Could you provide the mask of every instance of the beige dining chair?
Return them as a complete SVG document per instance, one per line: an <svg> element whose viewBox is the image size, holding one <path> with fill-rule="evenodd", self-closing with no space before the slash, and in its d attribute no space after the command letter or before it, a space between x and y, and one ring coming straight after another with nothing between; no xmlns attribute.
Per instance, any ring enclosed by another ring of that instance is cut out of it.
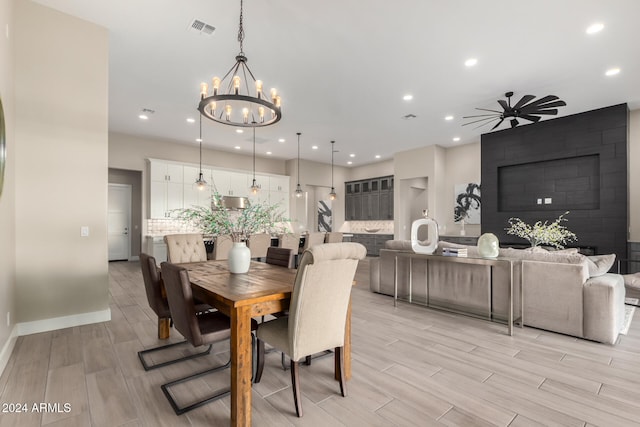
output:
<svg viewBox="0 0 640 427"><path fill-rule="evenodd" d="M158 339L168 339L170 335L170 330L172 323L172 319L167 299L163 294L163 284L157 266L155 258L145 253L140 253L139 257L145 289L149 306L158 317ZM145 371L158 368L182 361L205 355L210 353L211 345L205 351L153 364L146 361L146 355L160 351L186 343L183 339L182 341L170 344L139 351L138 356ZM213 308L207 304L197 303L195 309L198 315L205 312L213 310Z"/></svg>
<svg viewBox="0 0 640 427"><path fill-rule="evenodd" d="M338 243L343 242L343 233L339 232L327 232L325 238L325 243Z"/></svg>
<svg viewBox="0 0 640 427"><path fill-rule="evenodd" d="M267 255L267 250L271 244L271 235L267 233L261 233L259 234L253 234L248 237L247 245L251 252L251 258L254 259L263 260Z"/></svg>
<svg viewBox="0 0 640 427"><path fill-rule="evenodd" d="M338 367L340 388L342 396L346 396L346 380L344 370L344 344L347 315L352 286L358 262L366 256L366 248L358 243L341 243L317 245L304 252L302 259L295 278L288 316L265 322L260 324L257 332L258 344L257 370L255 380L256 384L260 381L264 366L264 346L265 342L286 354L291 360L291 372L293 396L297 415L301 418L302 412L299 379L299 362L309 355L331 349L335 349L336 363Z"/></svg>
<svg viewBox="0 0 640 427"><path fill-rule="evenodd" d="M298 251L300 244L300 233L287 233L279 235L279 240L278 247L292 249L295 255Z"/></svg>
<svg viewBox="0 0 640 427"><path fill-rule="evenodd" d="M203 238L201 234L192 233L190 234L173 234L164 236L164 241L167 246L167 260L172 263L184 263L206 261L207 259L207 254Z"/></svg>
<svg viewBox="0 0 640 427"><path fill-rule="evenodd" d="M233 246L231 235L219 235L214 238L214 246L212 255L214 260L224 260L228 259L228 255L230 250Z"/></svg>
<svg viewBox="0 0 640 427"><path fill-rule="evenodd" d="M218 311L197 315L190 282L187 270L179 265L163 262L161 266L169 306L175 327L185 338L187 342L196 347L205 345L210 346L215 342L230 339L231 335L230 328L230 318ZM171 387L229 367L231 364L229 360L226 364L212 368L163 384L161 388L176 414L179 415L230 394L230 388L228 387L218 390L211 395L194 403L184 406L179 406L171 392ZM252 319L251 326L252 331L256 330L257 322Z"/></svg>
<svg viewBox="0 0 640 427"><path fill-rule="evenodd" d="M307 249L311 247L319 244L323 244L325 240L325 232L310 232L305 236L303 246L299 248L298 253L296 257L296 263L303 252Z"/></svg>

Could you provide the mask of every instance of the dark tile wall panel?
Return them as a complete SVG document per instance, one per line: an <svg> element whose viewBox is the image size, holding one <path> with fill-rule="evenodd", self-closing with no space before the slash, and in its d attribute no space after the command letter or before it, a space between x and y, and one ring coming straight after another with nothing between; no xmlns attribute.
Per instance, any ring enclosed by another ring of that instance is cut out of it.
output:
<svg viewBox="0 0 640 427"><path fill-rule="evenodd" d="M565 211L570 210L565 225L577 235L579 240L574 245L594 247L598 254L615 253L620 258L627 258L628 203L627 170L628 108L626 103L583 113L482 135L481 139L483 203L482 212L482 231L495 233L502 243L524 243L521 239L506 235L505 228L510 217L518 217L530 224L538 220L553 220ZM535 205L539 197L552 197L552 205ZM508 171L507 178L502 171Z"/></svg>

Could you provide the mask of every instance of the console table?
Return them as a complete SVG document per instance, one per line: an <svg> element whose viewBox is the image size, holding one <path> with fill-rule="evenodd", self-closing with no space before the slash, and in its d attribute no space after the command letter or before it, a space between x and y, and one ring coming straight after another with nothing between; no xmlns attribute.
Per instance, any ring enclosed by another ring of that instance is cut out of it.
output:
<svg viewBox="0 0 640 427"><path fill-rule="evenodd" d="M513 260L504 258L489 258L459 257L436 255L430 255L407 252L397 252L395 255L394 297L394 306L397 307L398 295L398 258L408 258L409 266L409 284L408 302L413 304L412 295L412 259L421 259L426 260L428 265L429 260L434 260L456 264L461 264L484 265L492 268L501 264L507 264L509 273L508 300L508 311L507 326L509 335L513 335L514 312L513 283ZM520 291L520 306L522 314L523 300L523 295ZM426 302L419 304L430 306L428 296ZM449 310L457 313L468 314L463 311L455 310ZM427 276L427 293L429 288L428 275ZM491 290L493 290L493 282L491 279ZM522 320L519 325L522 327ZM441 309L440 307L433 307Z"/></svg>

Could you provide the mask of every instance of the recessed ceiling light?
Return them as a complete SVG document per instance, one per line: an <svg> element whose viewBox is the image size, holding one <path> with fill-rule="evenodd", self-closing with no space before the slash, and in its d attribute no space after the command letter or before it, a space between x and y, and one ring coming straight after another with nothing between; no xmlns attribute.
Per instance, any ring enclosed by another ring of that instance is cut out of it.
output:
<svg viewBox="0 0 640 427"><path fill-rule="evenodd" d="M455 137L454 136L453 141L456 142L460 141L461 138L459 137Z"/></svg>
<svg viewBox="0 0 640 427"><path fill-rule="evenodd" d="M140 114L138 117L142 120L147 120L148 118L148 116L144 114Z"/></svg>
<svg viewBox="0 0 640 427"><path fill-rule="evenodd" d="M356 157L355 156L354 152L353 154L352 152L349 156L352 158Z"/></svg>
<svg viewBox="0 0 640 427"><path fill-rule="evenodd" d="M464 65L468 67L471 67L476 65L478 61L476 58L470 58L465 61Z"/></svg>
<svg viewBox="0 0 640 427"><path fill-rule="evenodd" d="M202 139L200 138L196 138L196 142L202 142Z"/></svg>
<svg viewBox="0 0 640 427"><path fill-rule="evenodd" d="M619 69L621 68L612 68L608 70L605 73L606 76L613 76L619 74L621 70Z"/></svg>
<svg viewBox="0 0 640 427"><path fill-rule="evenodd" d="M350 165L354 163L352 161L348 161L347 164Z"/></svg>
<svg viewBox="0 0 640 427"><path fill-rule="evenodd" d="M267 151L266 154L268 155L272 155L272 152L271 151Z"/></svg>
<svg viewBox="0 0 640 427"><path fill-rule="evenodd" d="M236 150L240 150L242 148L240 146L236 146L234 147Z"/></svg>
<svg viewBox="0 0 640 427"><path fill-rule="evenodd" d="M189 123L195 123L195 119L193 118L188 118L185 120Z"/></svg>
<svg viewBox="0 0 640 427"><path fill-rule="evenodd" d="M376 160L377 159L380 159L381 157L381 155L375 155Z"/></svg>
<svg viewBox="0 0 640 427"><path fill-rule="evenodd" d="M586 31L587 34L594 34L599 32L604 28L604 24L600 23L594 23L587 28Z"/></svg>
<svg viewBox="0 0 640 427"><path fill-rule="evenodd" d="M449 121L453 120L454 117L452 115L448 115L447 117L446 115L444 119L447 121Z"/></svg>
<svg viewBox="0 0 640 427"><path fill-rule="evenodd" d="M403 96L403 100L408 101L412 100L413 99L413 95L409 94L407 94Z"/></svg>
<svg viewBox="0 0 640 427"><path fill-rule="evenodd" d="M241 134L245 131L242 129L236 129L236 133Z"/></svg>
<svg viewBox="0 0 640 427"><path fill-rule="evenodd" d="M284 138L280 138L279 140L278 138L278 142L283 143L286 141Z"/></svg>
<svg viewBox="0 0 640 427"><path fill-rule="evenodd" d="M319 146L316 145L312 146L313 151L314 150L317 150L319 148L317 147Z"/></svg>

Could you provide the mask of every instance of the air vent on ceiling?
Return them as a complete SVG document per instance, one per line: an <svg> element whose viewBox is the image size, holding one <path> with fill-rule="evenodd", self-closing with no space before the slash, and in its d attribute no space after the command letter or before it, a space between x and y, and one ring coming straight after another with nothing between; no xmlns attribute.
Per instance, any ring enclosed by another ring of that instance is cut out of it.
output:
<svg viewBox="0 0 640 427"><path fill-rule="evenodd" d="M408 120L416 118L417 116L413 114L408 114L404 116L402 116L403 119Z"/></svg>
<svg viewBox="0 0 640 427"><path fill-rule="evenodd" d="M208 36L212 36L215 31L215 27L197 19L194 19L189 26L189 30L199 34Z"/></svg>

